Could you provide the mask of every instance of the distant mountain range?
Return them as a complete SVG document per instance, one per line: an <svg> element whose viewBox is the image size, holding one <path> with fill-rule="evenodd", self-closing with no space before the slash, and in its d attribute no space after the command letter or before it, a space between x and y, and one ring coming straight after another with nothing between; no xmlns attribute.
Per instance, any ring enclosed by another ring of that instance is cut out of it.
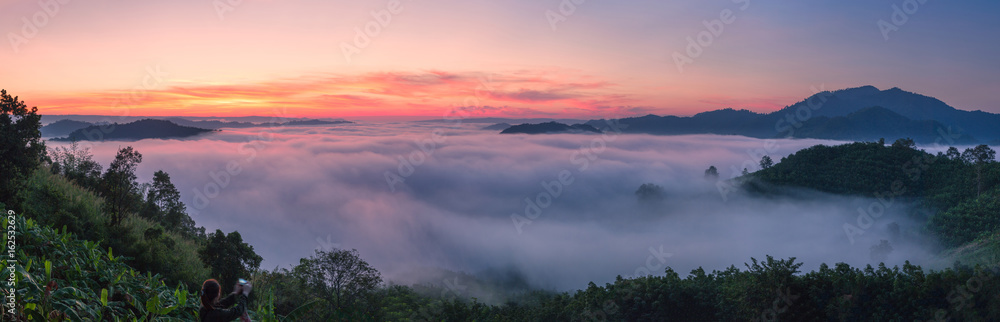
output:
<svg viewBox="0 0 1000 322"><path fill-rule="evenodd" d="M482 130L501 131L511 127L513 125L503 122L505 123L498 123L484 127L483 126Z"/></svg>
<svg viewBox="0 0 1000 322"><path fill-rule="evenodd" d="M691 134L707 134L740 135L758 138L807 138L864 141L874 141L884 137L889 143L896 139L909 137L920 143L962 144L981 143L997 143L1000 138L1000 115L981 111L968 111L956 109L935 98L897 89L880 90L872 86L835 90L818 93L802 101L772 113L756 113L746 110L724 109L700 113L690 117L664 116L651 115L619 119L612 123L621 124L620 131L627 133L643 133L668 135ZM592 120L585 123L602 130L612 130L607 120Z"/></svg>
<svg viewBox="0 0 1000 322"><path fill-rule="evenodd" d="M93 123L64 119L49 124L40 128L42 137L59 137L68 135L74 131L94 125Z"/></svg>
<svg viewBox="0 0 1000 322"><path fill-rule="evenodd" d="M146 119L122 124L117 123L98 125L92 125L78 129L70 133L66 137L51 139L55 141L93 141L116 140L130 141L146 139L156 139L183 138L214 131L214 130L191 127L178 125L172 122L165 120Z"/></svg>
<svg viewBox="0 0 1000 322"><path fill-rule="evenodd" d="M453 119L434 119L414 121L415 122L420 122L424 123L431 122L442 122L453 123L460 121L463 123L499 123L518 124L531 123L554 122L569 124L582 123L587 120L575 119L564 119L542 118L508 118L492 117L470 118L462 118L456 117Z"/></svg>
<svg viewBox="0 0 1000 322"><path fill-rule="evenodd" d="M324 125L347 124L354 122L342 120L322 120L312 119L292 120L285 122L266 122L262 123L240 122L230 121L208 120L191 120L183 118L176 117L166 119L177 124L187 126L209 129L234 128L277 126L305 126Z"/></svg>
<svg viewBox="0 0 1000 322"><path fill-rule="evenodd" d="M354 122L342 120L292 119L282 123L270 122L259 123L213 120L194 120L178 117L173 117L165 119L141 119L133 122L121 124L116 123L115 128L96 140L137 140L145 138L176 138L199 134L208 131L226 128L267 127L290 126L309 126L346 124ZM107 130L107 123L93 123L67 119L63 119L48 124L41 128L42 137L51 138L57 138L54 140L87 140L85 133L95 133L91 127L97 127L99 131L102 125ZM138 133L139 128L133 128L132 124L137 122L141 125L153 125L152 129L159 132L146 134ZM192 128L203 131L193 131L183 128ZM163 121L161 122L146 122L148 121Z"/></svg>
<svg viewBox="0 0 1000 322"><path fill-rule="evenodd" d="M500 132L502 134L540 134L563 133L601 133L601 131L591 125L583 124L575 124L571 125L555 122L544 122L546 123L532 124L522 124L512 126Z"/></svg>
<svg viewBox="0 0 1000 322"><path fill-rule="evenodd" d="M213 121L254 124L273 123L283 123L291 121L305 121L314 120L313 118L297 118L283 117L261 116L241 116L233 117L209 116L205 117L197 116L123 116L97 115L79 115L72 114L68 115L42 115L42 124L47 125L59 120L71 120L85 122L93 124L103 124L115 122L120 123L127 123L145 119L150 119L173 120L180 119L190 121ZM320 118L315 120L334 122L339 121L347 121L340 118Z"/></svg>

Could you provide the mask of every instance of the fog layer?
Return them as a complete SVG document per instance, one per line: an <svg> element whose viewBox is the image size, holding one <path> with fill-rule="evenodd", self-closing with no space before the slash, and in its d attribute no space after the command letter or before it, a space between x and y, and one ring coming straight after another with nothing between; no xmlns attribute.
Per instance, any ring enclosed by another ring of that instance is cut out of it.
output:
<svg viewBox="0 0 1000 322"><path fill-rule="evenodd" d="M563 290L584 288L588 282L607 283L617 275L662 274L666 265L684 274L700 266L709 270L741 265L752 257L797 257L809 271L824 263L846 262L856 266L873 263L870 247L882 239L890 239L895 250L886 257L887 264L926 263L929 255L904 237L920 229L907 217L913 210L901 202L882 206L886 210L858 235L845 234L844 224L858 225L859 209L871 206L874 198L834 196L815 192L796 192L794 197L751 197L704 179L704 170L713 164L723 180L734 176L745 168L752 172L761 155L767 154L777 162L794 151L817 144L839 144L820 140L763 140L732 136L698 135L688 136L606 135L503 135L475 129L483 126L436 123L361 124L321 127L254 128L223 131L188 140L153 140L93 143L94 158L106 166L120 146L133 145L145 156L139 168L140 180L148 181L156 169L168 171L195 221L209 229L238 230L264 259L263 268L286 267L324 247L354 248L388 279L410 284L419 268L434 267L473 273L499 271L521 277L533 287ZM634 193L642 183L653 183L665 188L663 201L641 204ZM901 234L890 234L887 228L892 222L901 226Z"/></svg>

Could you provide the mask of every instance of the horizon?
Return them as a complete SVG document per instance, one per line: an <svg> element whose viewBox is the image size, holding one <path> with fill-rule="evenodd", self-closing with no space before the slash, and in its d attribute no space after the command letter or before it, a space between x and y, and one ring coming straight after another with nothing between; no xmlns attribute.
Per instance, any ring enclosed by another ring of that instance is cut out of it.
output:
<svg viewBox="0 0 1000 322"><path fill-rule="evenodd" d="M221 120L230 121L241 118L253 118L298 119L345 120L355 122L410 122L447 120L449 114L460 108L445 109L443 117L438 117L419 115L362 115L353 117L349 119L337 117L314 117L280 116L279 112L272 116L256 115L231 115L227 116L209 115L205 116L201 115L125 115L119 116L95 114L47 114L42 116L57 117L117 117L122 120L129 118L139 119L144 118L162 119L167 118L184 118L204 120ZM702 111L692 114L683 115L671 114L657 114L653 113L629 115L617 115L613 118L617 119L650 116L666 116L691 117L701 113L724 110L749 111L758 114L771 114L805 101L819 92L773 111L761 112L744 108L728 107L712 110ZM548 117L486 116L477 115L473 116L461 117L462 120L495 118L502 120L518 121L553 120L558 121L567 120L583 121L605 119L609 117L597 116L590 118ZM870 87L874 87L881 92L895 89L905 92L936 99L938 98L920 93L911 92L897 87L883 89L870 85L865 85L854 87L835 89L827 89L820 92L835 92ZM956 107L944 102L949 107L962 111L981 111L983 110L967 110ZM54 120L42 121L47 124ZM982 111L988 113L999 114L987 111Z"/></svg>
<svg viewBox="0 0 1000 322"><path fill-rule="evenodd" d="M193 1L109 5L100 3L55 2L48 7L26 2L0 1L0 29L8 31L0 58L9 63L0 79L6 89L47 114L212 116L273 115L278 107L295 117L364 119L437 118L453 107L476 106L476 117L593 119L614 115L689 115L731 107L766 114L810 96L816 87L830 90L868 85L883 88L896 87L938 98L961 110L1000 113L1000 99L991 94L1000 68L991 60L1000 54L1000 45L980 41L999 38L999 23L990 15L1000 4L984 1L953 3L923 2L912 8L902 1L855 4L775 4L736 0L705 3L610 4L566 1L486 3L444 2L322 3L295 4L247 0L232 6Z"/></svg>

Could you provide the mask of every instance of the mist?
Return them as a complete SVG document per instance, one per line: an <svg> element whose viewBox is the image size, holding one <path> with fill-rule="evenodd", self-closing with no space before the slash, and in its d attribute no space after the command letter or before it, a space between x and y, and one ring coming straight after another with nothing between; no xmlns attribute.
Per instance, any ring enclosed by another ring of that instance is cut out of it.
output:
<svg viewBox="0 0 1000 322"><path fill-rule="evenodd" d="M780 258L796 257L808 272L823 263L876 264L869 249L883 239L890 240L894 249L885 259L886 265L933 264L932 242L919 237L920 223L912 218L918 211L899 199L889 205L866 196L849 197L792 189L779 196L754 196L704 178L704 171L711 165L718 167L721 181L734 177L745 168L753 172L761 155L768 155L777 162L794 151L818 144L836 145L843 142L820 140L765 140L734 136L704 135L670 136L599 134L503 135L478 129L482 124L414 123L363 123L332 126L230 129L184 140L152 140L91 143L95 159L106 167L119 147L131 145L144 155L138 170L141 182L149 181L156 170L165 170L179 189L193 219L208 230L238 231L264 260L261 268L289 267L318 249L354 248L388 280L405 284L422 282L421 270L435 268L479 274L502 272L534 287L564 291L585 288L588 282L603 284L618 276L661 275L667 265L685 276L691 269L721 270L770 255ZM844 224L858 226L859 209L868 209L877 202L882 211L858 234L845 233ZM663 199L652 203L639 203L635 191L644 182L663 186ZM892 223L900 227L898 234L889 228Z"/></svg>

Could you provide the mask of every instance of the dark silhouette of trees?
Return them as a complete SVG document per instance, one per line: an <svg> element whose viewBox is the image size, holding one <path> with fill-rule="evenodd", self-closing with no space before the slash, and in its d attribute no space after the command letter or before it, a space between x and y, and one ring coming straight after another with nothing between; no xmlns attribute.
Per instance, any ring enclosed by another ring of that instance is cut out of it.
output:
<svg viewBox="0 0 1000 322"><path fill-rule="evenodd" d="M69 147L58 147L48 151L52 163L51 168L52 172L63 176L81 186L96 191L99 189L99 184L101 180L102 166L93 160L89 148L83 148L79 146L78 142L72 142Z"/></svg>
<svg viewBox="0 0 1000 322"><path fill-rule="evenodd" d="M717 168L713 165L714 166L710 166L706 171L705 169L705 176L706 180L714 181L718 180L719 175L718 172Z"/></svg>
<svg viewBox="0 0 1000 322"><path fill-rule="evenodd" d="M210 267L211 275L218 278L224 289L235 285L239 278L249 277L251 273L258 269L263 258L255 253L253 246L244 242L239 232L234 231L227 235L218 229L214 233L207 235L208 239L204 249L199 252L199 256L206 266Z"/></svg>
<svg viewBox="0 0 1000 322"><path fill-rule="evenodd" d="M916 149L916 144L914 140L910 138L900 138L895 141L890 147L897 148Z"/></svg>
<svg viewBox="0 0 1000 322"><path fill-rule="evenodd" d="M306 285L331 305L340 311L352 306L367 293L373 291L382 281L380 273L361 258L357 250L334 249L330 251L317 250L314 256L301 259L299 265L295 267L295 272L303 277Z"/></svg>
<svg viewBox="0 0 1000 322"><path fill-rule="evenodd" d="M137 199L142 197L138 194L138 184L136 181L137 177L135 173L137 166L142 160L142 155L130 146L120 149L104 175L103 182L104 187L102 195L106 200L111 218L110 224L114 226L118 225L125 216L134 210L133 206L140 203Z"/></svg>
<svg viewBox="0 0 1000 322"><path fill-rule="evenodd" d="M764 155L761 159L759 163L762 169L767 169L774 165L773 161L772 160L769 156L765 155Z"/></svg>
<svg viewBox="0 0 1000 322"><path fill-rule="evenodd" d="M25 178L38 166L45 156L45 146L41 140L40 125L41 116L37 114L37 107L28 108L23 101L19 101L18 98L7 94L6 90L0 90L0 157L0 202L9 205L17 204L17 192L21 187Z"/></svg>
<svg viewBox="0 0 1000 322"><path fill-rule="evenodd" d="M966 162L974 165L976 174L977 188L977 196L982 194L982 185L983 169L984 165L994 161L996 153L987 145L979 145L973 148L969 148L964 151L961 158Z"/></svg>
<svg viewBox="0 0 1000 322"><path fill-rule="evenodd" d="M655 184L649 183L645 183L640 186L635 193L640 203L648 204L662 201L665 197L665 190L660 186Z"/></svg>
<svg viewBox="0 0 1000 322"><path fill-rule="evenodd" d="M953 160L961 160L961 154L957 148L953 147L949 147L945 155L948 159Z"/></svg>
<svg viewBox="0 0 1000 322"><path fill-rule="evenodd" d="M153 220L160 223L168 229L178 232L190 237L199 236L204 236L204 228L196 227L194 222L186 212L186 207L180 200L180 193L171 181L169 175L165 172L161 170L154 173L154 177L147 192L145 204L140 214L145 218Z"/></svg>

